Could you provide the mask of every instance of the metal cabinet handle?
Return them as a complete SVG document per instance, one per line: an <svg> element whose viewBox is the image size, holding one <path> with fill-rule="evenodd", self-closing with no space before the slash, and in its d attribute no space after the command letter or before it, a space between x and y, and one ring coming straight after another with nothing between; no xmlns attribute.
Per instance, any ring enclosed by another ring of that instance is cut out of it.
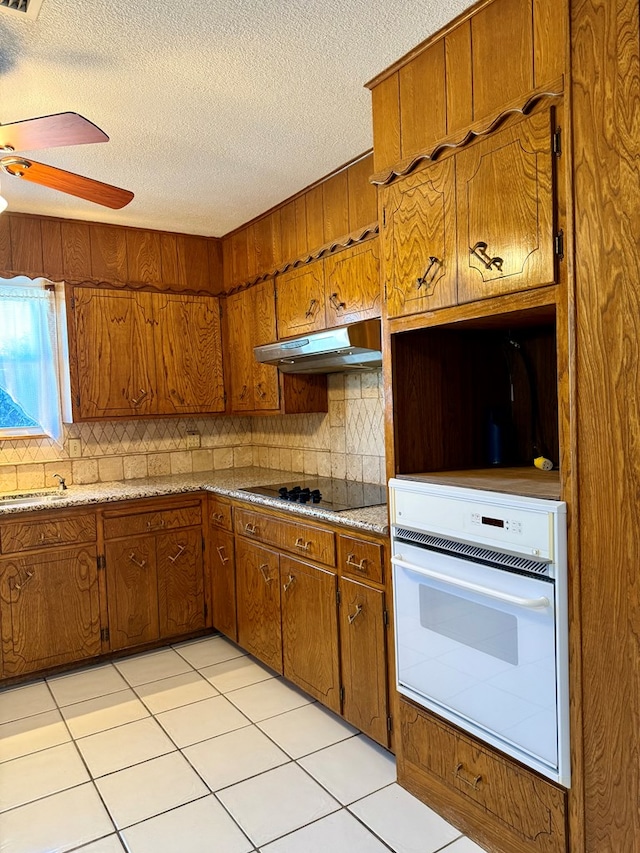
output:
<svg viewBox="0 0 640 853"><path fill-rule="evenodd" d="M244 528L245 532L246 533L252 535L256 535L258 531L258 529L256 525L252 523L246 523Z"/></svg>
<svg viewBox="0 0 640 853"><path fill-rule="evenodd" d="M241 393L240 391L239 398L240 400L244 400L245 397L248 391L248 387L245 383L245 386L244 384Z"/></svg>
<svg viewBox="0 0 640 853"><path fill-rule="evenodd" d="M148 393L146 389L141 388L139 394L139 398L132 398L131 401L134 407L140 406L141 401L142 403Z"/></svg>
<svg viewBox="0 0 640 853"><path fill-rule="evenodd" d="M348 616L348 622L351 626L363 610L363 605L358 604L354 613Z"/></svg>
<svg viewBox="0 0 640 853"><path fill-rule="evenodd" d="M179 545L179 549L176 555L174 556L168 556L168 559L173 563L175 563L179 558L185 550L186 546L184 545Z"/></svg>
<svg viewBox="0 0 640 853"><path fill-rule="evenodd" d="M144 568L146 565L146 560L138 561L135 556L135 553L132 551L129 556L130 561L132 562L136 565L141 568Z"/></svg>
<svg viewBox="0 0 640 853"><path fill-rule="evenodd" d="M224 514L222 513L213 513L211 516L211 520L215 522L221 523L224 519Z"/></svg>
<svg viewBox="0 0 640 853"><path fill-rule="evenodd" d="M437 274L438 270L442 263L436 256L430 256L429 259L430 263L423 275L416 279L417 288L418 290L425 285L429 285L433 283Z"/></svg>
<svg viewBox="0 0 640 853"><path fill-rule="evenodd" d="M227 563L229 561L229 557L226 556L224 546L218 546L217 545L216 550L219 556L220 560L223 565Z"/></svg>
<svg viewBox="0 0 640 853"><path fill-rule="evenodd" d="M301 549L305 551L309 551L313 541L305 541L302 537L298 537L295 541L294 546Z"/></svg>
<svg viewBox="0 0 640 853"><path fill-rule="evenodd" d="M35 572L27 570L26 573L26 578L19 584L14 581L14 589L21 591L34 576Z"/></svg>
<svg viewBox="0 0 640 853"><path fill-rule="evenodd" d="M309 306L305 314L305 318L311 318L315 313L318 304L318 300L313 297L310 301Z"/></svg>
<svg viewBox="0 0 640 853"><path fill-rule="evenodd" d="M355 554L351 553L347 555L346 561L346 565L354 568L359 571L365 571L368 560L367 558L362 558L359 562L355 560Z"/></svg>
<svg viewBox="0 0 640 853"><path fill-rule="evenodd" d="M166 523L165 519L161 519L155 524L148 520L146 524L147 530L151 530L160 529L165 527Z"/></svg>
<svg viewBox="0 0 640 853"><path fill-rule="evenodd" d="M56 534L51 535L47 537L44 532L40 534L39 540L39 544L43 545L59 543L61 539L61 534L59 530Z"/></svg>
<svg viewBox="0 0 640 853"><path fill-rule="evenodd" d="M470 778L466 778L462 773L464 767L463 763L458 763L453 773L454 777L455 778L464 784L470 787L474 790L478 790L482 782L482 775L479 774Z"/></svg>
<svg viewBox="0 0 640 853"><path fill-rule="evenodd" d="M260 398L263 399L267 396L266 392L262 389L263 383L261 382L256 385L256 390Z"/></svg>
<svg viewBox="0 0 640 853"><path fill-rule="evenodd" d="M269 574L269 567L267 563L259 565L258 567L261 572L264 579L265 583L270 583L273 579Z"/></svg>
<svg viewBox="0 0 640 853"><path fill-rule="evenodd" d="M286 592L296 580L296 577L290 574L289 575L287 581L284 585L283 588L284 592Z"/></svg>
<svg viewBox="0 0 640 853"><path fill-rule="evenodd" d="M474 246L469 248L470 253L480 260L488 271L494 267L501 272L504 259L498 256L490 257L487 252L487 243L483 241L478 241Z"/></svg>
<svg viewBox="0 0 640 853"><path fill-rule="evenodd" d="M330 294L329 300L336 311L343 311L346 307L346 303L340 300L338 292Z"/></svg>

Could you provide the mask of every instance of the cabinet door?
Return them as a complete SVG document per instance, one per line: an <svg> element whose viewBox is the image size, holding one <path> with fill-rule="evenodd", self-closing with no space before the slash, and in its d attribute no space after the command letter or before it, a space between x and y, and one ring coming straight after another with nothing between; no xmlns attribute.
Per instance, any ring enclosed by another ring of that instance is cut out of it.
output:
<svg viewBox="0 0 640 853"><path fill-rule="evenodd" d="M231 410L235 413L252 411L254 406L253 395L253 349L251 337L251 330L253 322L253 312L251 295L249 289L230 296L225 300L229 351L229 372L231 388Z"/></svg>
<svg viewBox="0 0 640 853"><path fill-rule="evenodd" d="M383 191L382 247L388 316L392 317L412 314L456 304L456 245L454 203L455 189L453 158L449 157L441 162L432 163Z"/></svg>
<svg viewBox="0 0 640 853"><path fill-rule="evenodd" d="M156 327L156 343L158 414L216 413L224 411L224 387L222 367L222 350L219 300L215 297L171 295L154 295Z"/></svg>
<svg viewBox="0 0 640 853"><path fill-rule="evenodd" d="M553 283L555 278L552 160L552 128L550 111L536 114L479 142L458 154L456 160L459 258L458 265L458 300L462 302Z"/></svg>
<svg viewBox="0 0 640 853"><path fill-rule="evenodd" d="M213 627L234 641L237 641L236 592L234 538L232 533L212 527L210 534L211 547L210 552L210 561L212 596L212 615Z"/></svg>
<svg viewBox="0 0 640 853"><path fill-rule="evenodd" d="M101 652L99 600L95 546L87 546L73 549L54 549L21 557L0 560L0 608L4 665L3 676L8 677L95 656Z"/></svg>
<svg viewBox="0 0 640 853"><path fill-rule="evenodd" d="M282 556L280 560L280 578L282 589L282 624L284 675L335 712L340 713L340 699L338 633L336 590L337 579L334 573Z"/></svg>
<svg viewBox="0 0 640 853"><path fill-rule="evenodd" d="M110 643L113 650L139 645L157 640L159 636L156 554L155 535L133 537L106 543L105 547Z"/></svg>
<svg viewBox="0 0 640 853"><path fill-rule="evenodd" d="M327 327L333 327L356 321L380 316L381 306L381 292L378 239L375 239L325 258L324 262L325 272L325 299Z"/></svg>
<svg viewBox="0 0 640 853"><path fill-rule="evenodd" d="M340 578L340 631L342 675L344 692L343 705L343 717L384 746L388 746L388 710L386 636L384 592L344 578Z"/></svg>
<svg viewBox="0 0 640 853"><path fill-rule="evenodd" d="M253 299L253 321L251 347L271 343L276 340L275 287L273 278L252 288L250 292ZM279 385L279 376L277 367L258 363L251 352L253 372L253 389L254 409L260 411L269 411L278 410L280 402Z"/></svg>
<svg viewBox="0 0 640 853"><path fill-rule="evenodd" d="M71 317L71 356L75 361L78 388L72 388L76 419L106 418L149 414L155 411L155 377L153 313L150 294L125 291L74 287Z"/></svg>
<svg viewBox="0 0 640 853"><path fill-rule="evenodd" d="M276 284L277 294L277 330L279 339L290 337L324 329L326 325L324 295L324 267L322 262L314 262L278 276Z"/></svg>
<svg viewBox="0 0 640 853"><path fill-rule="evenodd" d="M202 551L202 533L200 528L192 528L158 535L156 539L158 592L159 633L161 637L177 636L199 630L205 627L203 564Z"/></svg>
<svg viewBox="0 0 640 853"><path fill-rule="evenodd" d="M280 603L279 560L278 554L263 547L240 538L236 539L236 577L238 640L239 644L279 673L283 672L282 661L282 641Z"/></svg>

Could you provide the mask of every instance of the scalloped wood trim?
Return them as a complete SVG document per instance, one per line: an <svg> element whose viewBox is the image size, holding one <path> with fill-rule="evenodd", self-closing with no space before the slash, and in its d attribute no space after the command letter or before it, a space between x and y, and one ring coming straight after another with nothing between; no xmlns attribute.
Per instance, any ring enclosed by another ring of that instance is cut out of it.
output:
<svg viewBox="0 0 640 853"><path fill-rule="evenodd" d="M168 295L220 297L226 295L221 291L216 292L204 289L188 289L181 286L150 282L133 282L116 280L112 281L100 279L73 279L60 276L58 280L75 287L87 287L99 289L118 290L124 290L136 292L149 292ZM0 277L3 275L0 270Z"/></svg>
<svg viewBox="0 0 640 853"><path fill-rule="evenodd" d="M558 98L563 95L564 82L563 78L559 78L553 85L540 88L529 95L523 104L513 102L504 109L497 115L480 121L470 126L462 136L458 135L447 137L440 141L433 147L403 160L392 168L372 175L370 181L373 185L382 186L390 183L398 178L404 177L413 171L421 164L428 161L435 161L446 150L464 148L477 138L488 135L496 130L509 118L516 115L526 116L539 104L544 101Z"/></svg>
<svg viewBox="0 0 640 853"><path fill-rule="evenodd" d="M250 279L225 291L224 295L230 295L246 289L258 283L295 268L306 265L320 259L325 256L367 241L379 235L379 225L376 221L341 238L329 242L312 252L290 261Z"/></svg>

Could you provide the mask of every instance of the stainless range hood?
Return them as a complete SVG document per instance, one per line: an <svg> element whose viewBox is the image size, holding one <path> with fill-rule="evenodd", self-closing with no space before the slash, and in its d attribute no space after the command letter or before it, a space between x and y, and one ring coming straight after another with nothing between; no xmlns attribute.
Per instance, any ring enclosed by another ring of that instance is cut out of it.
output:
<svg viewBox="0 0 640 853"><path fill-rule="evenodd" d="M381 327L379 319L372 319L340 327L312 333L298 338L285 340L260 346L254 348L254 356L258 362L277 366L284 373L322 373L343 372L353 370L368 370L380 367L382 363L381 344Z"/></svg>

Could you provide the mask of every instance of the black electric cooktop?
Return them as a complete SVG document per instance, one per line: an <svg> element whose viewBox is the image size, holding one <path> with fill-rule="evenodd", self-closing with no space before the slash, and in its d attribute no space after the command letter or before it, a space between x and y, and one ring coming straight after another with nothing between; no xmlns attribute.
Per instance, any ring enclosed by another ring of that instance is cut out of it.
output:
<svg viewBox="0 0 640 853"><path fill-rule="evenodd" d="M383 504L387 501L387 486L328 478L304 479L298 481L262 486L249 487L241 490L251 493L265 496L286 502L318 507L325 510L338 511L361 508Z"/></svg>

